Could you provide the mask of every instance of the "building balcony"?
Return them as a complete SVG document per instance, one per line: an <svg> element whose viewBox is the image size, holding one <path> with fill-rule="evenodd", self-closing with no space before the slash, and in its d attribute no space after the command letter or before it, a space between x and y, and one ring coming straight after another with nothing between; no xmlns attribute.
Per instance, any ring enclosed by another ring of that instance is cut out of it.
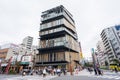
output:
<svg viewBox="0 0 120 80"><path fill-rule="evenodd" d="M77 36L76 36L68 30L66 29L61 29L61 31L53 32L46 34L41 34L40 37L41 40L48 39L50 39L64 36L67 34L71 36L76 40L78 39Z"/></svg>
<svg viewBox="0 0 120 80"><path fill-rule="evenodd" d="M68 16L65 12L62 12L58 14L54 13L48 14L47 17L43 18L42 16L41 22L42 20L42 24L50 22L54 20L56 20L64 18L72 25L74 26L75 24L73 19Z"/></svg>
<svg viewBox="0 0 120 80"><path fill-rule="evenodd" d="M68 61L51 61L53 62L49 61L47 62L36 62L35 66L46 66L50 65L48 66L52 65L50 66L55 65L64 65L68 63Z"/></svg>
<svg viewBox="0 0 120 80"><path fill-rule="evenodd" d="M50 13L52 14L47 14L47 17L42 18L44 17L42 17L41 21L44 21L52 19L60 16L64 14L62 13L57 14L55 13Z"/></svg>
<svg viewBox="0 0 120 80"><path fill-rule="evenodd" d="M40 48L38 50L41 55L42 53L45 54L43 53L54 52L65 51L69 51L70 50L72 52L77 52L78 54L78 51L77 50L73 50L71 47L70 49L68 45L63 43L63 44L50 47Z"/></svg>
<svg viewBox="0 0 120 80"><path fill-rule="evenodd" d="M50 39L54 38L61 37L65 36L66 32L64 30L62 31L56 32L43 35L40 35L40 39L42 40L46 39Z"/></svg>

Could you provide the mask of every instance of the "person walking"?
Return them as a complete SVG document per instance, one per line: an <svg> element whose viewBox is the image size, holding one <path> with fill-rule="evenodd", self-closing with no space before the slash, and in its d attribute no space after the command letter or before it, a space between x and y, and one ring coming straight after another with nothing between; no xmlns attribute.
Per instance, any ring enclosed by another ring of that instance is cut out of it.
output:
<svg viewBox="0 0 120 80"><path fill-rule="evenodd" d="M98 75L103 75L101 70L99 66L100 65L96 65L96 67Z"/></svg>
<svg viewBox="0 0 120 80"><path fill-rule="evenodd" d="M88 67L88 72L89 70L90 74L92 74L92 70L93 71L91 67Z"/></svg>
<svg viewBox="0 0 120 80"><path fill-rule="evenodd" d="M47 73L46 68L46 66L43 70L43 77L45 77Z"/></svg>
<svg viewBox="0 0 120 80"><path fill-rule="evenodd" d="M116 67L114 69L115 73L119 72L118 71Z"/></svg>
<svg viewBox="0 0 120 80"><path fill-rule="evenodd" d="M57 71L57 75L60 76L61 75L61 71L58 67Z"/></svg>
<svg viewBox="0 0 120 80"><path fill-rule="evenodd" d="M57 69L55 68L52 70L54 71L54 75L58 74L57 73Z"/></svg>
<svg viewBox="0 0 120 80"><path fill-rule="evenodd" d="M23 70L22 76L25 76L26 74L25 70L24 72Z"/></svg>

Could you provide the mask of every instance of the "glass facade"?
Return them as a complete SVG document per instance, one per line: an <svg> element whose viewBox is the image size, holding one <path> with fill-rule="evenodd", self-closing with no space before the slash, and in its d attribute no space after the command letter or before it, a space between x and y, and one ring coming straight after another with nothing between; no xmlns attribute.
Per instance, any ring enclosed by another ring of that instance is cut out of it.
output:
<svg viewBox="0 0 120 80"><path fill-rule="evenodd" d="M120 25L116 25L118 26L115 26L116 30L120 30Z"/></svg>

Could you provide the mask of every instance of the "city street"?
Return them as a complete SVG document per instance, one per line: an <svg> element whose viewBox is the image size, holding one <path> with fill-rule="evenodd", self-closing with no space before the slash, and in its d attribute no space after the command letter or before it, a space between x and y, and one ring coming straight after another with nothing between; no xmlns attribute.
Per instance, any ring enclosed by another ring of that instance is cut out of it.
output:
<svg viewBox="0 0 120 80"><path fill-rule="evenodd" d="M120 8L120 0L0 0L0 58L0 80L120 80Z"/></svg>
<svg viewBox="0 0 120 80"><path fill-rule="evenodd" d="M0 80L51 80L49 79L53 78L57 76L48 76L43 78L42 76L36 75L31 76L31 75L22 76L20 75L0 75Z"/></svg>
<svg viewBox="0 0 120 80"><path fill-rule="evenodd" d="M59 78L58 76L54 76L48 75L44 78L42 76L36 75L31 76L31 75L24 76L18 75L0 75L0 80L120 80L120 73L111 72L109 71L105 71L103 76L98 76L94 75L94 73L91 74L85 70L82 71L77 74L73 73L75 74L72 76L68 75L70 74L68 72L67 75L63 75L63 73Z"/></svg>
<svg viewBox="0 0 120 80"><path fill-rule="evenodd" d="M93 75L95 74L93 73L91 74L85 70L82 71L78 73L80 74L76 74L73 76L65 76L57 77L53 79L49 79L52 80L120 80L120 73L110 72L111 71L105 72L104 71L104 75L100 76Z"/></svg>

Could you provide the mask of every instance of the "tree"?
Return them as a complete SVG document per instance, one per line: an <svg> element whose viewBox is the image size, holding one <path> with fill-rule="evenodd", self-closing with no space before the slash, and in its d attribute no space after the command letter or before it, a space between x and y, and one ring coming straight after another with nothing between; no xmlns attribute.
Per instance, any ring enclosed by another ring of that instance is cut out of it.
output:
<svg viewBox="0 0 120 80"><path fill-rule="evenodd" d="M120 61L117 59L113 59L112 62L113 62L112 65L114 65L118 67L120 65Z"/></svg>
<svg viewBox="0 0 120 80"><path fill-rule="evenodd" d="M120 61L118 59L114 59L112 60L113 64L118 64L116 65L120 64Z"/></svg>
<svg viewBox="0 0 120 80"><path fill-rule="evenodd" d="M93 67L93 64L89 63L90 62L85 62L84 65L84 67Z"/></svg>
<svg viewBox="0 0 120 80"><path fill-rule="evenodd" d="M105 66L108 66L108 62L106 60L105 62Z"/></svg>

